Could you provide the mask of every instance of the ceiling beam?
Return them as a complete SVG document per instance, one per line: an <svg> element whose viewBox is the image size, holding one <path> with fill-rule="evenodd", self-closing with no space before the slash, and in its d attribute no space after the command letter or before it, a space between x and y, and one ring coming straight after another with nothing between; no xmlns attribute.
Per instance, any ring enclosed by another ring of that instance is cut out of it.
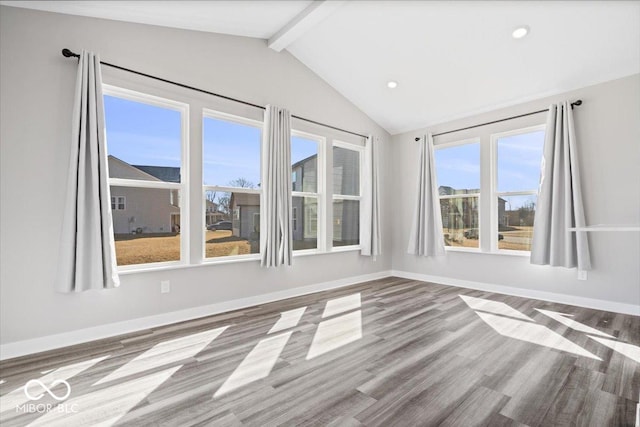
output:
<svg viewBox="0 0 640 427"><path fill-rule="evenodd" d="M277 32L268 40L268 47L278 52L281 51L301 37L305 33L338 8L346 1L343 0L314 0L310 5L301 12Z"/></svg>

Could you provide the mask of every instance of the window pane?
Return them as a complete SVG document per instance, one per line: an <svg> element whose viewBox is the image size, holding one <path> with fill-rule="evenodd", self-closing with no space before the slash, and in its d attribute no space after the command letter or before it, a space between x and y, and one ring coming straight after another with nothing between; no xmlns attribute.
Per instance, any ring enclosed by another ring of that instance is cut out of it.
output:
<svg viewBox="0 0 640 427"><path fill-rule="evenodd" d="M538 131L529 133L499 138L497 142L498 164L497 172L498 174L498 192L533 190L538 188L540 175L541 163L544 141L544 131Z"/></svg>
<svg viewBox="0 0 640 427"><path fill-rule="evenodd" d="M180 260L180 199L178 190L110 186L113 200L127 202L120 204L122 208L117 207L112 213L116 248L117 264L122 265L141 264L157 262L176 261Z"/></svg>
<svg viewBox="0 0 640 427"><path fill-rule="evenodd" d="M206 224L205 243L205 254L207 258L250 254L259 253L260 231L260 194L231 192L225 192L207 191L205 197L205 220Z"/></svg>
<svg viewBox="0 0 640 427"><path fill-rule="evenodd" d="M526 195L524 196L501 196L497 198L498 206L498 248L503 249L527 251L531 251L531 243L533 235L533 226L537 196L533 195Z"/></svg>
<svg viewBox="0 0 640 427"><path fill-rule="evenodd" d="M250 188L258 188L260 183L260 160L261 130L256 127L223 120L205 117L203 121L203 177L205 185L211 185Z"/></svg>
<svg viewBox="0 0 640 427"><path fill-rule="evenodd" d="M480 235L478 218L478 197L463 197L459 198L441 199L440 202L444 237L446 246L465 247L478 248Z"/></svg>
<svg viewBox="0 0 640 427"><path fill-rule="evenodd" d="M441 148L434 150L434 156L436 172L440 195L466 194L471 193L479 193L480 189L480 143L472 143L470 144Z"/></svg>
<svg viewBox="0 0 640 427"><path fill-rule="evenodd" d="M105 103L105 118L108 143L109 165L110 178L120 178L174 182L180 182L181 148L181 112L172 109L155 106L143 103L106 95L104 99Z"/></svg>
<svg viewBox="0 0 640 427"><path fill-rule="evenodd" d="M291 140L292 180L292 191L317 193L317 160L318 146L317 142L309 139L294 136Z"/></svg>
<svg viewBox="0 0 640 427"><path fill-rule="evenodd" d="M333 246L338 246L359 245L359 201L355 200L333 200Z"/></svg>
<svg viewBox="0 0 640 427"><path fill-rule="evenodd" d="M294 196L292 200L293 206L293 219L292 223L293 233L293 250L312 249L317 249L318 207L317 199L313 197L300 197Z"/></svg>
<svg viewBox="0 0 640 427"><path fill-rule="evenodd" d="M356 196L360 195L360 152L339 147L333 147L333 194L344 195L352 195Z"/></svg>

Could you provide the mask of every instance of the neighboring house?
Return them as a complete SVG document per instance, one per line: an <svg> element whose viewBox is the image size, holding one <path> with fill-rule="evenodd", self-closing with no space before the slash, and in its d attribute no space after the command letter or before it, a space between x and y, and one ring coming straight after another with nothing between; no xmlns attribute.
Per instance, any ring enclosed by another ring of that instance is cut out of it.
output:
<svg viewBox="0 0 640 427"><path fill-rule="evenodd" d="M359 195L360 191L359 172L359 154L350 150L339 150L333 153L333 190L334 194L351 195ZM336 200L333 204L333 240L344 245L359 244L359 202L351 200ZM292 201L292 218L293 240L298 241L313 241L317 239L318 206L316 201L295 196ZM311 192L317 192L317 155L313 155L292 165L292 191Z"/></svg>
<svg viewBox="0 0 640 427"><path fill-rule="evenodd" d="M219 205L211 200L205 200L205 226L208 226L224 219L224 214L219 211Z"/></svg>
<svg viewBox="0 0 640 427"><path fill-rule="evenodd" d="M114 234L149 233L169 233L179 230L180 218L180 199L178 190L140 188L111 186L111 196ZM113 156L108 156L110 178L135 179L135 180L152 181L180 182L180 168L174 167L144 166L131 165Z"/></svg>
<svg viewBox="0 0 640 427"><path fill-rule="evenodd" d="M480 224L476 223L479 219L478 214L478 204L471 203L471 198L465 197L449 199L450 203L441 203L441 209L443 228L459 229L470 228L478 228ZM439 196L448 195L459 195L479 193L479 189L457 189L447 186L439 186ZM503 226L505 219L505 205L506 201L502 198L498 198L498 210L499 226Z"/></svg>
<svg viewBox="0 0 640 427"><path fill-rule="evenodd" d="M333 193L345 195L360 195L360 154L354 151L342 149L334 150L333 155ZM359 222L360 215L359 211L360 205L359 201L349 200L336 200L333 204L333 241L337 242L341 245L354 245L359 243Z"/></svg>
<svg viewBox="0 0 640 427"><path fill-rule="evenodd" d="M242 193L235 192L231 194L230 206L233 213L232 226L232 235L249 240L258 240L260 228L260 194Z"/></svg>
<svg viewBox="0 0 640 427"><path fill-rule="evenodd" d="M306 241L315 242L317 239L317 201L300 197L294 197L292 200L292 237L294 241ZM317 155L313 155L298 162L292 165L292 191L306 192L317 193Z"/></svg>

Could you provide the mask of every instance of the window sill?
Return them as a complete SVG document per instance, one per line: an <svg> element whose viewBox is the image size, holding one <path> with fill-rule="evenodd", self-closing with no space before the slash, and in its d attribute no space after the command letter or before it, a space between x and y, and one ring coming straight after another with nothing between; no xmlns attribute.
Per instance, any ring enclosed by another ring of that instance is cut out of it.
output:
<svg viewBox="0 0 640 427"><path fill-rule="evenodd" d="M492 251L488 252L482 251L478 248L451 247L447 246L445 248L445 252L452 252L469 253L489 255L502 255L520 257L530 257L530 251L503 250Z"/></svg>
<svg viewBox="0 0 640 427"><path fill-rule="evenodd" d="M121 267L118 268L118 275L123 276L141 273L150 273L164 271L203 267L219 265L256 261L260 262L260 257L257 253L251 255L214 258L206 258L200 264L171 263L141 264L140 267L134 266L128 266L124 269ZM318 250L301 250L293 252L293 258L345 252L360 251L361 246L345 246L343 247L334 248L330 251L323 252Z"/></svg>
<svg viewBox="0 0 640 427"><path fill-rule="evenodd" d="M344 252L355 251L359 251L362 249L360 245L352 245L348 246L344 246L334 247L327 253L335 253Z"/></svg>
<svg viewBox="0 0 640 427"><path fill-rule="evenodd" d="M480 249L480 248L457 247L453 246L445 246L445 251L450 252L454 252L475 253L483 253Z"/></svg>

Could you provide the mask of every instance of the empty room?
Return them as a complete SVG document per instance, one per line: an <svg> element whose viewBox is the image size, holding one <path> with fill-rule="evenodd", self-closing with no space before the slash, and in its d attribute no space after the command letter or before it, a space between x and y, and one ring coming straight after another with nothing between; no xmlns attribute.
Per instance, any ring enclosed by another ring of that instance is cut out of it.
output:
<svg viewBox="0 0 640 427"><path fill-rule="evenodd" d="M369 0L103 1L1 1L0 9L0 426L460 426L640 426L640 1L383 1Z"/></svg>

